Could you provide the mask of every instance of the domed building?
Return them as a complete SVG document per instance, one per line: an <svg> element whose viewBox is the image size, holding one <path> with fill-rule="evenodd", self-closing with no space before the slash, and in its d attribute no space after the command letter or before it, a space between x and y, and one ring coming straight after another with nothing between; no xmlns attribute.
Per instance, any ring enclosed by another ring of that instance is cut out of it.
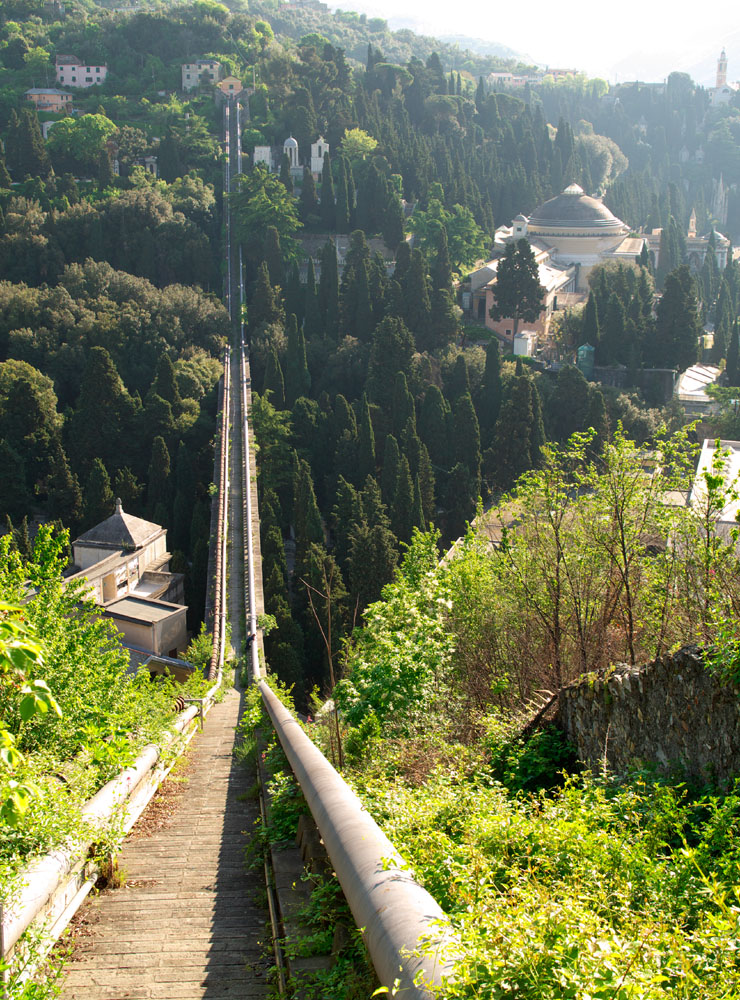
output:
<svg viewBox="0 0 740 1000"><path fill-rule="evenodd" d="M473 316L482 321L506 343L513 344L515 326L509 318L495 321L491 318L497 267L508 243L525 238L531 245L539 271L539 279L544 291L542 312L536 321L525 326L543 343L548 341L551 316L554 312L584 301L588 292L588 276L593 267L608 260L635 262L642 250L646 238L629 236L630 229L600 201L586 195L580 186L571 183L562 193L540 205L529 218L521 214L515 217L511 226L501 226L496 231L493 259L480 267L470 275L469 309Z"/></svg>
<svg viewBox="0 0 740 1000"><path fill-rule="evenodd" d="M607 259L634 259L642 249L642 239L627 239L630 229L600 201L586 195L580 186L571 183L562 193L539 206L528 219L519 215L513 222L511 239L527 238L531 243L547 246L551 261L562 267L575 267L576 290L586 290L588 274L593 267Z"/></svg>

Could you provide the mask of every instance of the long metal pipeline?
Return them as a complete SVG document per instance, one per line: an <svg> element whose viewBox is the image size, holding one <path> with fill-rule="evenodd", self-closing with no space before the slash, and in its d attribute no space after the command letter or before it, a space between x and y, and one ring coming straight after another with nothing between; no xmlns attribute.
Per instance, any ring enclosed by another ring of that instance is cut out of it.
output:
<svg viewBox="0 0 740 1000"><path fill-rule="evenodd" d="M292 769L310 809L355 920L362 933L378 977L393 995L406 1000L428 1000L440 994L436 990L451 973L458 942L446 916L432 896L411 877L405 862L354 793L271 690L259 662L257 641L251 642L249 648L252 681L259 685L262 698ZM256 634L257 622L253 539L252 470L249 418L251 395L247 377L246 347L242 323L240 350L241 425L246 516L247 582L248 599L247 612L250 633ZM240 256L240 300L243 304L243 285ZM238 113L235 126L239 133Z"/></svg>

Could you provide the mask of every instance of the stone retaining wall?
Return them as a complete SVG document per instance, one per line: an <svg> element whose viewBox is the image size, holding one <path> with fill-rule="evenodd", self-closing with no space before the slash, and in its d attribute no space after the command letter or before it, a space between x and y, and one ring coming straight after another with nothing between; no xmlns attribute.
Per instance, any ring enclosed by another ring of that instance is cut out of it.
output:
<svg viewBox="0 0 740 1000"><path fill-rule="evenodd" d="M591 675L565 688L560 694L558 714L560 723L571 741L577 746L580 759L596 770L606 764L612 772L622 773L638 762L653 764L666 771L680 765L691 776L710 780L726 787L740 772L740 694L735 688L722 684L704 665L700 651L695 647L685 647L677 652L640 665L617 664L603 679Z"/></svg>

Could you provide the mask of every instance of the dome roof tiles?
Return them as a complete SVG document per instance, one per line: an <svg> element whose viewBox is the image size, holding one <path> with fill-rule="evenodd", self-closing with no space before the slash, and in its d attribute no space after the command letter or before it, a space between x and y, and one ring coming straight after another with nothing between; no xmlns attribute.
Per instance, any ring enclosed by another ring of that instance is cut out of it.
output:
<svg viewBox="0 0 740 1000"><path fill-rule="evenodd" d="M547 201L534 210L529 220L530 231L540 228L550 230L554 228L566 230L579 229L590 229L622 231L626 225L620 220L601 202L584 194L583 189L573 183L563 193Z"/></svg>

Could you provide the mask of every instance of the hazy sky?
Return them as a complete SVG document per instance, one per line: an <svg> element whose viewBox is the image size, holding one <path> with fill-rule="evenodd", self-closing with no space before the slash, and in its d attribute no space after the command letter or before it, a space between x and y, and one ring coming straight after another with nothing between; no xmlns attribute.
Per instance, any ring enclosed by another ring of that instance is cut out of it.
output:
<svg viewBox="0 0 740 1000"><path fill-rule="evenodd" d="M463 34L497 42L530 56L534 61L553 66L572 66L605 78L660 80L673 69L690 72L700 83L713 84L716 60L723 45L727 48L730 80L740 79L740 6L736 0L712 0L708 3L690 3L685 0L621 0L617 3L565 4L542 0L411 0L334 0L334 5L383 16L391 22L402 21L417 30L435 34Z"/></svg>

